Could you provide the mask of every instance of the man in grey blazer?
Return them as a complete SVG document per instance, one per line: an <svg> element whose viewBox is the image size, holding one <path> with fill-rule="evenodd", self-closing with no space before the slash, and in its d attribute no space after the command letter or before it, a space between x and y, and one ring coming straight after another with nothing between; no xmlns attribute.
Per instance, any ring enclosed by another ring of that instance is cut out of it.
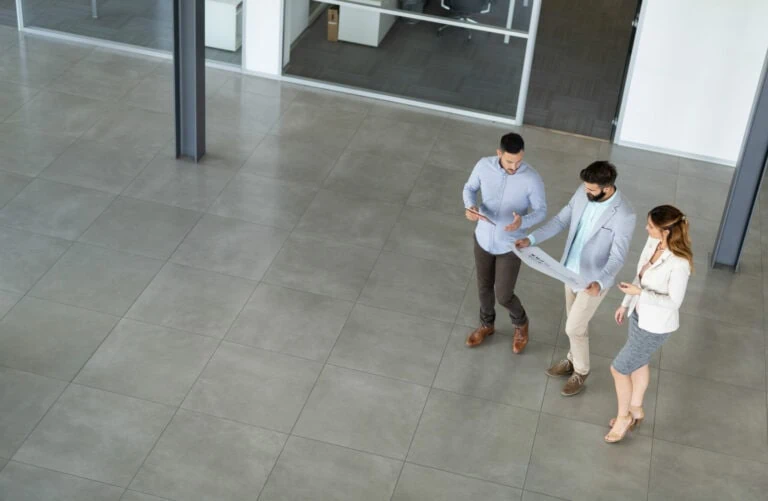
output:
<svg viewBox="0 0 768 501"><path fill-rule="evenodd" d="M565 287L566 312L567 318L565 330L570 342L570 348L567 358L556 363L545 372L552 377L569 377L560 394L567 396L576 395L582 391L590 369L589 354L588 324L607 293L614 284L617 273L622 269L630 244L636 221L634 210L628 201L616 187L617 172L615 166L606 161L597 161L585 168L580 175L583 185L576 192L567 205L552 219L526 238L516 241L516 247L521 248L542 243L568 228L569 232L561 263L588 281L588 289L577 291Z"/></svg>

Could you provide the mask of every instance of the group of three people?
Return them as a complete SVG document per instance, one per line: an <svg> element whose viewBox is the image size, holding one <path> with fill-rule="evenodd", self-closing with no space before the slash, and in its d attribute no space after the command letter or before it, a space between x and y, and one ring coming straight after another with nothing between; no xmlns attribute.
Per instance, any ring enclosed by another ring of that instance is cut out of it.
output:
<svg viewBox="0 0 768 501"><path fill-rule="evenodd" d="M583 389L590 370L588 326L591 319L615 282L624 265L636 224L635 210L616 185L616 167L606 160L593 162L579 173L582 183L565 207L547 223L529 233L531 229L544 221L547 210L544 184L540 174L524 161L524 141L520 135L511 133L502 137L497 155L481 159L474 168L463 190L465 217L476 223L474 251L480 307L480 326L467 336L466 345L474 348L494 333L495 301L507 309L515 329L512 345L514 353L522 353L529 340L530 322L520 299L514 292L522 261L513 250L540 244L568 228L568 234L561 263L589 284L584 290L574 290L565 285L566 333L571 344L567 357L546 369L547 376L568 378L560 393L564 396L578 395ZM640 257L634 279L617 285L626 296L614 315L619 326L629 319L629 339L610 365L617 393L618 411L604 440L611 443L621 441L630 430L644 418L642 405L650 374L648 365L652 356L679 326L679 312L693 267L688 218L672 205L662 205L648 212L646 227L649 237ZM483 198L478 204L478 192Z"/></svg>

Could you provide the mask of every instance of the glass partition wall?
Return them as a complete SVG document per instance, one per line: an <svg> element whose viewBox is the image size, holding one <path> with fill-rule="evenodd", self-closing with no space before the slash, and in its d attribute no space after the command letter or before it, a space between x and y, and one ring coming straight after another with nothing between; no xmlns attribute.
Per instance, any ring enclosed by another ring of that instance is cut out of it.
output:
<svg viewBox="0 0 768 501"><path fill-rule="evenodd" d="M173 0L20 0L24 28L45 30L167 52L173 52ZM244 0L206 0L206 59L240 67L242 63L242 11Z"/></svg>
<svg viewBox="0 0 768 501"><path fill-rule="evenodd" d="M519 124L522 120L541 0L330 0L308 3L321 5L314 8L306 2L286 0L284 6L283 74L286 78L359 93L371 93L382 97L440 109L447 109Z"/></svg>

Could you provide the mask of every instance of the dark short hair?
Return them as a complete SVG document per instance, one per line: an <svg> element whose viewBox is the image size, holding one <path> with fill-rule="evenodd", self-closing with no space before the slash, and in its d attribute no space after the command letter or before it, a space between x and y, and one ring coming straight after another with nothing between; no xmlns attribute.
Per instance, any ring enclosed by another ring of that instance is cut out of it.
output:
<svg viewBox="0 0 768 501"><path fill-rule="evenodd" d="M515 133L509 133L501 137L500 146L500 150L505 153L516 154L524 150L524 140L519 134Z"/></svg>
<svg viewBox="0 0 768 501"><path fill-rule="evenodd" d="M611 163L607 161L596 161L581 171L580 176L581 180L586 183L598 185L602 187L615 185L617 174L616 167Z"/></svg>

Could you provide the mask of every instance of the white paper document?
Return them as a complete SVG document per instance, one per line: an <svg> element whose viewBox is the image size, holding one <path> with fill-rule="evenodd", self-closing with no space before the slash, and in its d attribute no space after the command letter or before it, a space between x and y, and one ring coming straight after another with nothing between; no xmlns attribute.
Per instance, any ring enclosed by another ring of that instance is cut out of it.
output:
<svg viewBox="0 0 768 501"><path fill-rule="evenodd" d="M589 284L582 277L568 269L558 261L554 259L538 247L531 247L520 249L513 247L513 250L517 256L521 258L522 262L532 268L563 283L575 291L579 291L587 288Z"/></svg>

